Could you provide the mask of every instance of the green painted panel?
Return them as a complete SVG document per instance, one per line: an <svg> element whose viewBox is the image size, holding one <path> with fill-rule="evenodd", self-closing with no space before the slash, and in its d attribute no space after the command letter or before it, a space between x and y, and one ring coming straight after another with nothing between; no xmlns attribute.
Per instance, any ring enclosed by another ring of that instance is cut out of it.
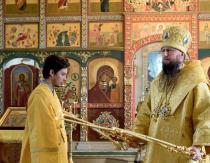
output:
<svg viewBox="0 0 210 163"><path fill-rule="evenodd" d="M210 57L210 49L199 49L198 52L198 59L202 59L208 57Z"/></svg>

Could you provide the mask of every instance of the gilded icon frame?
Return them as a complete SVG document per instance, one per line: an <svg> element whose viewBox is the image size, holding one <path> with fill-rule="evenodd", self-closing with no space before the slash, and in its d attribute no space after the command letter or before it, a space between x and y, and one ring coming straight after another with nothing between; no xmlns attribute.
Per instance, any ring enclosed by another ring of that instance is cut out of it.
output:
<svg viewBox="0 0 210 163"><path fill-rule="evenodd" d="M26 111L26 107L8 107L4 114L3 115L0 120L0 127L4 127L9 128L9 127L16 128L24 127L25 126L25 122L27 113Z"/></svg>

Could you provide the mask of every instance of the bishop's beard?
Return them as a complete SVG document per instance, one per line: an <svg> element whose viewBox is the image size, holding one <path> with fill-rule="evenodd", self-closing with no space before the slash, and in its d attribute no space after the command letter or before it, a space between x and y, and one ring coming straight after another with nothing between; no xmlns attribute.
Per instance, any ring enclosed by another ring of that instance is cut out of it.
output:
<svg viewBox="0 0 210 163"><path fill-rule="evenodd" d="M167 89L167 87L169 87L173 85L175 83L176 83L177 78L180 71L180 63L176 62L174 62L167 64L163 63L162 66L163 71L161 77L159 81L159 89L163 91Z"/></svg>
<svg viewBox="0 0 210 163"><path fill-rule="evenodd" d="M172 78L175 77L180 70L179 67L180 69L180 63L176 62L172 62L168 64L163 63L162 66L164 76L165 74L168 78Z"/></svg>

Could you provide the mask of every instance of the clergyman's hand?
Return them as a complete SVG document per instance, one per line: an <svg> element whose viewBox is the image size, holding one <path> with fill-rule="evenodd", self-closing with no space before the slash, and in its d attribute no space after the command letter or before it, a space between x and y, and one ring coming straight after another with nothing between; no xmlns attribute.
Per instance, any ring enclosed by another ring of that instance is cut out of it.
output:
<svg viewBox="0 0 210 163"><path fill-rule="evenodd" d="M191 159L195 161L198 161L202 159L202 152L200 147L194 146L192 146L188 148L190 151L191 155Z"/></svg>
<svg viewBox="0 0 210 163"><path fill-rule="evenodd" d="M145 143L145 142L137 138L128 138L127 141L128 146L134 148L138 148L142 147Z"/></svg>

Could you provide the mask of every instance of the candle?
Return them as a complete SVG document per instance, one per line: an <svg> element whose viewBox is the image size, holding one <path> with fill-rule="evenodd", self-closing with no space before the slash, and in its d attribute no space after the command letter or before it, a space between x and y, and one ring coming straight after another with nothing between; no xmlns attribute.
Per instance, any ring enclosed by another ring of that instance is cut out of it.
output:
<svg viewBox="0 0 210 163"><path fill-rule="evenodd" d="M74 103L74 112L73 112L76 116L77 112L76 107L77 102L76 101L72 102Z"/></svg>
<svg viewBox="0 0 210 163"><path fill-rule="evenodd" d="M72 106L70 104L70 108L69 112L72 113Z"/></svg>

